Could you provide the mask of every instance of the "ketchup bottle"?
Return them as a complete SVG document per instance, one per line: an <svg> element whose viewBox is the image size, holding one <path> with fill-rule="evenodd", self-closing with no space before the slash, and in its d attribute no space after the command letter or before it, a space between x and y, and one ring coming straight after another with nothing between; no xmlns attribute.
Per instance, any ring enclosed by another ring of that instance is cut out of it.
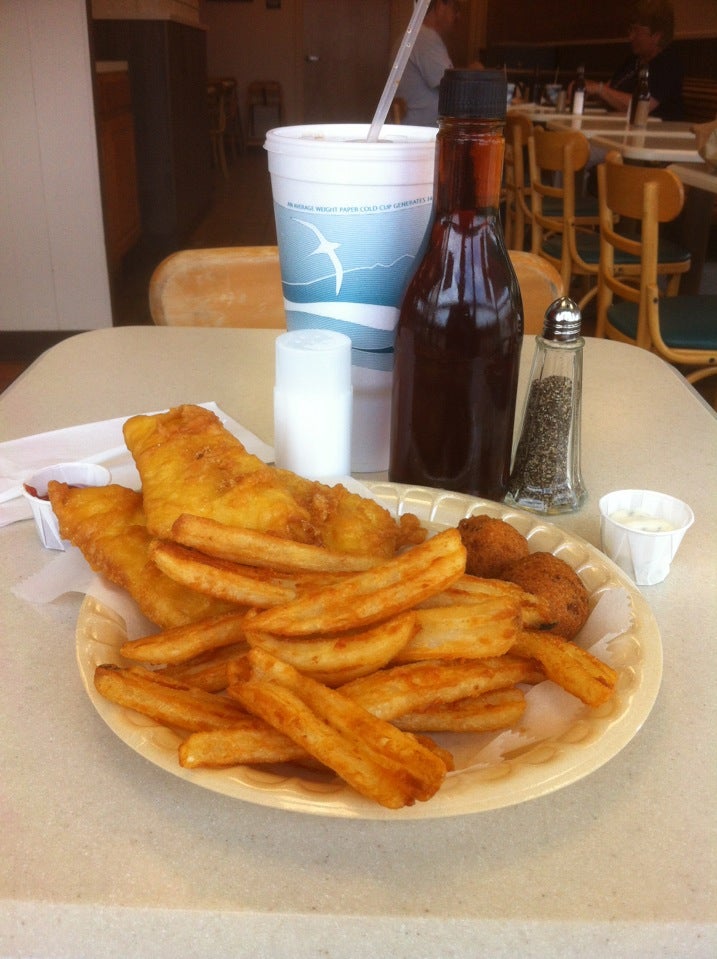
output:
<svg viewBox="0 0 717 959"><path fill-rule="evenodd" d="M460 491L502 501L509 477L523 319L522 303L517 280L505 244L498 210L504 151L503 127L506 108L506 80L501 71L448 70L441 81L433 214L425 253L409 283L401 306L395 345L389 477L393 481Z"/></svg>

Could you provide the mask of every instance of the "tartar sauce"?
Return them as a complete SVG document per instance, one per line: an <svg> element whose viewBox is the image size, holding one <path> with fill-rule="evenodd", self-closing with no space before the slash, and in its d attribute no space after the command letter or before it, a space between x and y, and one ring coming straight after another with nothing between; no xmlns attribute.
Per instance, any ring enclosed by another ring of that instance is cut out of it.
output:
<svg viewBox="0 0 717 959"><path fill-rule="evenodd" d="M609 518L617 524L639 531L646 532L665 532L674 530L675 526L667 520L652 516L647 513L637 510L622 509L609 514Z"/></svg>

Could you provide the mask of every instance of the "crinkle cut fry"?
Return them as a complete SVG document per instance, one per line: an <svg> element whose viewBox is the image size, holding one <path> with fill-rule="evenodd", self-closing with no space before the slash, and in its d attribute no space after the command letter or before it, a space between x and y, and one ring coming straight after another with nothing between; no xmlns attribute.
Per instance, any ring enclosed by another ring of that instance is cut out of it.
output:
<svg viewBox="0 0 717 959"><path fill-rule="evenodd" d="M527 630L521 632L511 650L512 655L529 658L538 662L546 677L553 681L591 707L597 707L608 701L612 695L617 679L616 671L590 653L571 641L554 634Z"/></svg>
<svg viewBox="0 0 717 959"><path fill-rule="evenodd" d="M175 581L193 590L237 605L257 607L269 607L289 601L296 597L296 589L276 577L272 579L267 575L260 577L253 571L226 560L208 556L194 550L169 542L155 540L150 547L150 558L161 571Z"/></svg>
<svg viewBox="0 0 717 959"><path fill-rule="evenodd" d="M186 768L209 767L213 768L240 765L265 764L290 762L307 763L310 759L306 751L285 735L258 717L251 715L246 718L251 721L234 728L194 732L179 746L179 764Z"/></svg>
<svg viewBox="0 0 717 959"><path fill-rule="evenodd" d="M229 526L208 517L181 514L173 524L171 534L175 542L221 559L277 571L357 572L378 565L383 559L379 556L363 556L336 552L325 547L288 540L260 531Z"/></svg>
<svg viewBox="0 0 717 959"><path fill-rule="evenodd" d="M514 657L505 656L480 660L423 661L387 668L348 683L340 688L342 694L356 702L375 715L390 722L400 716L498 689L507 688L521 682L530 682L535 674L535 668L529 661Z"/></svg>
<svg viewBox="0 0 717 959"><path fill-rule="evenodd" d="M138 662L157 664L176 664L185 663L206 652L234 644L243 640L244 636L243 623L245 616L245 611L239 611L172 628L134 640L128 640L120 646L120 654L127 659Z"/></svg>
<svg viewBox="0 0 717 959"><path fill-rule="evenodd" d="M440 704L427 710L404 714L393 721L398 728L418 733L455 732L476 732L480 733L504 729L519 721L526 708L525 698L521 690L515 687L490 692L445 704Z"/></svg>
<svg viewBox="0 0 717 959"><path fill-rule="evenodd" d="M346 577L343 581L319 590L277 607L249 615L251 628L273 634L304 636L316 633L338 631L368 625L409 609L450 585L464 572L466 554L457 529L449 529L370 570Z"/></svg>
<svg viewBox="0 0 717 959"><path fill-rule="evenodd" d="M438 756L419 743L414 737L373 716L335 691L301 675L298 671L261 650L255 648L246 657L252 669L248 682L229 688L228 693L239 700L247 709L287 735L323 764L331 768L359 792L389 808L400 808L419 800L427 800L439 789L446 773L446 766Z"/></svg>
<svg viewBox="0 0 717 959"><path fill-rule="evenodd" d="M244 710L240 709L236 702L186 685L140 667L124 668L111 664L97 666L94 676L94 684L99 693L110 701L148 716L161 724L188 731L211 730L239 725L247 718Z"/></svg>

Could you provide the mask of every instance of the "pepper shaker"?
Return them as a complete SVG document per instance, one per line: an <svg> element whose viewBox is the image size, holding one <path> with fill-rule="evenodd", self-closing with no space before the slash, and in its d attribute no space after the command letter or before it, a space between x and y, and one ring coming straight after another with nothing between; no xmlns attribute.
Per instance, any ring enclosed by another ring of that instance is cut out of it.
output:
<svg viewBox="0 0 717 959"><path fill-rule="evenodd" d="M581 314L576 304L570 298L564 297L553 302L546 312L542 336L536 337L536 346L522 418L522 424L505 502L534 512L546 514L576 511L585 500L586 492L581 473L580 448L583 338L581 334Z"/></svg>

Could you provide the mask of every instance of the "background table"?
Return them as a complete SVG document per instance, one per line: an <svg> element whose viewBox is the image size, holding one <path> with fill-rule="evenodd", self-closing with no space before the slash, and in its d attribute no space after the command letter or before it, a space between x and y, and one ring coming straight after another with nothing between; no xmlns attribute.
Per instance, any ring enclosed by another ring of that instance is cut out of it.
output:
<svg viewBox="0 0 717 959"><path fill-rule="evenodd" d="M546 122L547 129L562 130L576 129L585 134L588 139L597 135L629 134L636 132L629 125L625 116L618 113L607 113L601 116L575 116L557 115ZM647 131L661 136L695 138L691 128L691 124L678 121L663 121L658 118L648 117L647 126Z"/></svg>
<svg viewBox="0 0 717 959"><path fill-rule="evenodd" d="M715 637L717 633L714 478L717 473L717 419L693 390L657 357L625 345L589 339L585 349L583 467L590 498L582 512L556 520L562 527L598 543L598 501L603 492L620 487L656 487L689 501L697 515L667 581L643 591L660 625L664 650L664 681L652 714L630 744L607 764L573 786L528 803L474 816L396 824L305 817L239 802L189 785L140 759L103 724L84 693L75 663L74 632L81 596L35 606L17 600L9 588L49 562L29 521L0 529L0 583L3 619L0 683L0 798L3 826L0 850L0 956L202 959L232 957L443 957L508 956L712 957L715 949ZM0 439L189 402L213 401L265 440L272 441L273 332L127 327L83 333L49 350L0 397ZM521 369L521 396L533 353L533 338L526 338Z"/></svg>
<svg viewBox="0 0 717 959"><path fill-rule="evenodd" d="M701 163L701 158L697 150L695 135L687 136L662 133L660 128L656 127L637 132L598 134L591 136L591 144L606 151L618 150L626 160L643 163Z"/></svg>

